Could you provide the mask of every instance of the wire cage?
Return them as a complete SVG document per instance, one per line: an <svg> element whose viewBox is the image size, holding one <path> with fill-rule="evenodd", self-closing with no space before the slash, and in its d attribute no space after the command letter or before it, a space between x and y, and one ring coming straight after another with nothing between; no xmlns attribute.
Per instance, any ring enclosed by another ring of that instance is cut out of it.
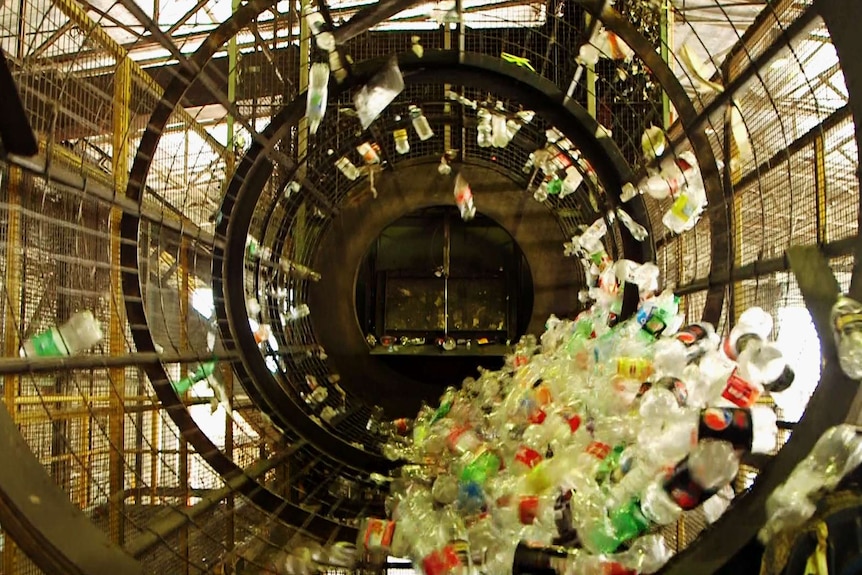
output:
<svg viewBox="0 0 862 575"><path fill-rule="evenodd" d="M3 512L0 571L9 575L50 572L53 564L96 573L72 548L109 547L141 573L287 573L286 557L295 549L354 539L361 518L384 514L386 490L375 478L393 472L374 424L380 405L392 419L439 395L449 382L436 386L402 380L373 361L356 318L353 274L373 237L400 215L431 205L452 205L452 176L438 172L441 161L471 180L477 209L507 227L517 215L524 225L512 233L530 263L537 295L530 329L541 329L549 312L576 313L586 278L576 262L563 256L563 243L601 217L612 223L607 240L610 257L656 261L663 285L679 293L687 321L705 320L727 331L745 308L758 304L776 317L774 334L799 375L792 395L775 400L788 437L801 437L768 461L747 462L734 487L741 507L755 508L825 424L856 416L814 400L834 390L820 357L834 354L822 308L792 271L792 246L817 247L844 292L851 291L859 218L858 144L853 113L862 113L857 38L848 27L861 8L834 0L791 0L732 6L717 0L672 0L395 3L310 2L337 40L335 75L322 123L312 131L305 116L310 65L327 59L305 22L300 2L90 2L34 0L0 3L0 43L40 148L34 157L6 155L0 163L0 263L3 399L10 422L33 464L20 473L74 510L94 529L58 538L46 530L47 512L32 508L16 520ZM622 185L641 182L660 161L695 158L709 203L694 229L676 235L661 222L672 201L643 195L621 204ZM728 537L727 521L706 532L703 514L692 511L662 533L679 555L667 572L680 572L713 548L716 568L753 535L754 525ZM64 359L21 357L22 342L89 310L104 336L90 352ZM555 128L570 141L563 153L580 177L572 194L544 198L533 154L547 144ZM394 57L406 85L366 129L358 121L353 98ZM481 144L483 113L531 113L504 147ZM641 134L659 127L668 145L659 159L645 157ZM650 233L638 243L611 213L621 206ZM434 135L420 140L411 123L411 105L421 109ZM811 410L830 411L806 426L803 414L811 396ZM410 151L398 150L394 132L406 129ZM380 159L370 166L362 159L370 146ZM4 500L16 500L0 473ZM392 563L387 572L404 573L408 566Z"/></svg>

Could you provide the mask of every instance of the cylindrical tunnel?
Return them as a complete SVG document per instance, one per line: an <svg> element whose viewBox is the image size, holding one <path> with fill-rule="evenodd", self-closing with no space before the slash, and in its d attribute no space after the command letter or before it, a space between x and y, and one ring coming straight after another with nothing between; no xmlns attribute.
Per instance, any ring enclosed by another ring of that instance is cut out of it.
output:
<svg viewBox="0 0 862 575"><path fill-rule="evenodd" d="M746 556L764 519L766 499L831 424L857 421L854 384L838 369L829 312L840 290L860 300L858 122L862 115L862 41L853 28L862 6L837 0L729 3L716 0L448 2L175 2L41 0L0 3L4 119L0 119L0 324L3 330L0 493L0 573L255 573L357 573L340 563L335 542L354 541L363 518L386 516L389 485L395 477L421 472L387 458L384 422L411 417L481 365L500 368L524 334L542 335L549 317L574 319L596 300L598 268L618 259L657 265L660 288L676 292L683 322L708 322L727 335L747 308L759 305L775 319L771 334L797 374L791 392L762 399L780 419L779 450L742 460L729 511L707 531L703 511L690 511L660 531L674 556L664 573L715 573L728 564L757 569L759 558ZM102 333L98 345L72 355L66 321L83 317ZM576 239L599 223L607 228L597 260L580 264ZM621 286L614 318L624 321L639 309L637 285ZM50 340L60 344L25 358L21 343ZM690 185L703 191L694 212L679 200ZM467 186L477 215L462 219ZM410 565L392 558L383 572L400 573Z"/></svg>

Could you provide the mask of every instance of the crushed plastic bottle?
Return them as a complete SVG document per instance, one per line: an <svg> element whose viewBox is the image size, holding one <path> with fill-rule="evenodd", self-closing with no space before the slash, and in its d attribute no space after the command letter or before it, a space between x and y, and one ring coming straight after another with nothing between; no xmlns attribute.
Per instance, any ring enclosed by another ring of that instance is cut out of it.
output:
<svg viewBox="0 0 862 575"><path fill-rule="evenodd" d="M397 58L393 57L387 63L368 83L359 90L353 100L362 128L367 129L372 123L404 89L404 80L397 62Z"/></svg>
<svg viewBox="0 0 862 575"><path fill-rule="evenodd" d="M833 307L831 317L840 365L845 374L852 379L862 379L862 304L846 296L840 296Z"/></svg>
<svg viewBox="0 0 862 575"><path fill-rule="evenodd" d="M633 220L630 215L621 208L616 208L616 214L620 221L636 240L640 242L645 241L649 235L646 229L641 225Z"/></svg>
<svg viewBox="0 0 862 575"><path fill-rule="evenodd" d="M469 221L475 217L476 211L473 201L473 195L470 186L460 173L455 180L454 190L455 202L459 209L462 220Z"/></svg>

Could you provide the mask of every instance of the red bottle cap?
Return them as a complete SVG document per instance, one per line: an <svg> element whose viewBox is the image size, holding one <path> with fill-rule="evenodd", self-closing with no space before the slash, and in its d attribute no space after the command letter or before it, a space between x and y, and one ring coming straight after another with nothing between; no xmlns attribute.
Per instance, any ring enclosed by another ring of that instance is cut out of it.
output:
<svg viewBox="0 0 862 575"><path fill-rule="evenodd" d="M529 416L529 422L535 424L540 424L544 422L546 418L546 413L540 409Z"/></svg>
<svg viewBox="0 0 862 575"><path fill-rule="evenodd" d="M581 419L579 415L575 415L567 419L571 432L574 433L578 430L581 424Z"/></svg>

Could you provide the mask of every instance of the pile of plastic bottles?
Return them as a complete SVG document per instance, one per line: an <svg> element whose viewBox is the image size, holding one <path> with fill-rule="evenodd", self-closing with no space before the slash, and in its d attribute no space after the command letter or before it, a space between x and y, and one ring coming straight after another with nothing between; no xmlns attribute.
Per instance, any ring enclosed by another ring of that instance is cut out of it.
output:
<svg viewBox="0 0 862 575"><path fill-rule="evenodd" d="M656 293L658 271L652 263L612 262L601 246L604 222L600 220L569 245L593 271L594 286L583 295L596 303L572 321L550 317L542 337L524 336L500 371L486 371L445 392L437 407L424 406L413 422L399 421L383 451L388 458L406 460L400 477L392 481L387 507L391 520L368 520L360 529L359 550L409 557L425 575L473 573L510 574L518 543L565 546L569 552L554 565L558 573L654 573L670 555L655 527L675 522L682 513L710 501L709 518L716 518L728 504L728 498L712 497L735 479L742 452L770 452L776 447L777 427L773 408L755 403L763 394L788 388L795 376L776 345L769 340L773 318L758 307L747 310L725 338L708 323L684 325L678 299L670 291ZM642 298L637 313L625 321L617 321L624 282L637 284Z"/></svg>

